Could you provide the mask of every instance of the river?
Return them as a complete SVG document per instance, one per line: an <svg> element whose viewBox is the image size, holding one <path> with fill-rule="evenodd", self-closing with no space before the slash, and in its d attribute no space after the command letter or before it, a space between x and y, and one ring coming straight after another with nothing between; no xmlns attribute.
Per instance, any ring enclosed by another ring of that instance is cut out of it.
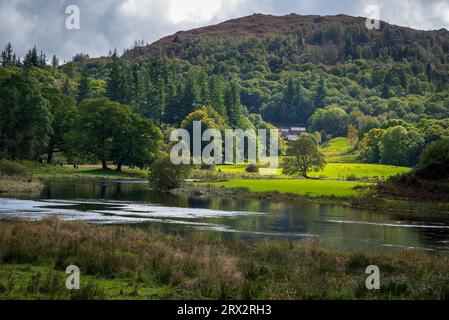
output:
<svg viewBox="0 0 449 320"><path fill-rule="evenodd" d="M449 252L449 215L438 214L434 215L405 212L388 212L358 209L340 205L318 204L278 203L257 200L193 197L163 193L151 190L146 182L138 181L98 181L56 180L47 182L41 196L25 197L20 199L0 198L0 218L12 220L38 220L51 216L56 216L64 220L81 220L96 224L128 224L138 227L153 226L172 233L192 233L198 236L221 239L230 238L248 241L261 241L278 240L311 242L339 250L358 250L381 251L407 249Z"/></svg>

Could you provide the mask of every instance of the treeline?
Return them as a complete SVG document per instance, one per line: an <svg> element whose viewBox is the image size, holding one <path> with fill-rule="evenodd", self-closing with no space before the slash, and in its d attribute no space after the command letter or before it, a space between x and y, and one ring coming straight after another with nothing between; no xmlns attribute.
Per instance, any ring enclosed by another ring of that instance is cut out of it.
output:
<svg viewBox="0 0 449 320"><path fill-rule="evenodd" d="M34 74L36 70L22 70L6 75L0 74L0 158L13 159L31 159L51 163L56 153L63 155L68 163L101 162L104 169L108 168L108 163L113 163L119 171L124 166L145 168L149 166L166 151L163 138L163 134L150 117L144 117L130 106L106 97L94 98L88 97L77 103L74 98L64 93L59 88L42 86ZM191 131L193 121L201 121L203 130L213 128L222 131L232 127L229 121L237 121L245 129L270 129L275 128L263 121L259 115L249 115L233 120L232 115L222 114L214 107L207 105L199 107L188 114L179 125ZM167 128L165 123L161 128ZM164 130L165 136L169 132Z"/></svg>
<svg viewBox="0 0 449 320"><path fill-rule="evenodd" d="M36 46L29 50L22 61L20 57L13 50L11 43L8 43L5 48L1 53L1 65L4 67L14 67L12 66L21 67L47 67L47 59L46 55L41 50L40 54ZM51 65L55 68L59 66L59 59L54 54L51 60Z"/></svg>
<svg viewBox="0 0 449 320"><path fill-rule="evenodd" d="M138 64L131 64L114 54L110 56L106 79L95 79L93 75L99 70L89 66L87 55L79 54L74 57L79 66L74 70L70 64L59 68L45 64L12 66L6 66L0 70L0 99L2 115L0 119L0 157L11 159L31 159L52 162L56 153L61 154L69 163L102 162L104 169L112 162L120 171L123 166L147 167L164 152L163 136L171 125L189 128L193 121L202 121L205 125L222 130L229 128L274 128L256 115L250 115L240 101L240 85L238 80L207 75L202 69L164 59L157 59ZM34 47L30 52L37 52Z"/></svg>
<svg viewBox="0 0 449 320"><path fill-rule="evenodd" d="M226 119L232 127L242 127L242 117L247 115L247 111L240 101L240 86L237 80L232 79L226 80L219 76L209 76L200 68L180 65L167 59L157 59L141 63L131 64L113 54L111 58L109 75L106 81L104 95L111 100L132 106L135 111L139 112L142 116L152 118L159 124L163 123L179 125L187 115L205 105L212 105L220 115ZM78 91L77 100L80 101L93 95L89 80L90 73L89 66L83 66L81 73L80 85Z"/></svg>
<svg viewBox="0 0 449 320"><path fill-rule="evenodd" d="M403 165L413 165L417 160L417 155L432 140L426 126L430 122L433 129L447 133L447 119L449 115L449 92L448 47L446 41L435 33L415 33L400 34L389 26L380 34L373 34L361 28L321 23L311 28L305 26L290 34L270 36L264 39L252 37L235 37L183 39L181 35L175 37L172 44L156 58L130 60L111 52L108 57L93 59L84 54L76 54L72 61L60 67L56 56L50 65L43 54L39 54L36 47L32 48L22 62L8 45L3 52L0 79L5 80L5 90L8 77L22 73L27 87L39 87L43 102L34 102L45 106L32 111L46 119L45 105L49 104L49 98L45 96L46 89L52 88L75 102L63 104L74 107L77 113L85 100L105 98L121 105L162 128L169 126L186 126L186 120L200 118L221 128L255 128L273 123L277 125L305 126L324 142L332 137L348 136L353 143L361 161ZM2 135L2 150L12 156L51 153L51 145L60 145L55 150L66 149L67 141L48 144L38 139L29 145L19 141L9 144ZM387 147L388 143L403 136L401 156L393 156L394 148ZM325 65L317 62L326 62L320 55L326 55L331 45L338 59ZM107 161L118 161L116 156L109 155L102 157ZM32 130L45 131L46 124ZM416 40L413 47L407 44L409 40ZM397 126L388 125L401 119ZM50 111L50 124L55 115ZM13 122L19 115L8 118ZM26 140L26 135L16 138ZM86 154L93 155L90 149Z"/></svg>
<svg viewBox="0 0 449 320"><path fill-rule="evenodd" d="M56 152L63 154L67 162L75 164L80 163L101 161L105 170L110 162L116 165L117 170L121 170L123 165L143 168L149 166L158 157L162 150L162 134L152 120L141 116L126 105L111 101L107 98L85 99L77 104L74 98L64 93L57 87L45 86L36 79L41 75L33 69L26 69L6 70L2 69L8 73L0 72L0 158L13 159L30 159L44 161L43 156L47 162L51 163Z"/></svg>

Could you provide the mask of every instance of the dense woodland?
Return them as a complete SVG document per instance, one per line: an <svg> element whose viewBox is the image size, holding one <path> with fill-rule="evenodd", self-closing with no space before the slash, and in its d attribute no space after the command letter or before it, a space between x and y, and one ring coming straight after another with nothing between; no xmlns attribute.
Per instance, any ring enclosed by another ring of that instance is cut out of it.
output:
<svg viewBox="0 0 449 320"><path fill-rule="evenodd" d="M341 17L335 21L330 18L314 18L313 22L301 24L287 32L263 34L232 34L223 27L221 35L179 33L149 47L136 46L122 55L112 52L106 57L92 59L86 54L76 54L70 62L60 66L57 56L49 59L34 46L22 60L15 54L11 45L7 45L1 55L0 84L0 152L2 157L33 159L45 157L50 163L55 153L61 153L71 162L93 161L112 162L120 169L122 165L145 167L156 159L171 127L188 127L193 120L199 120L213 128L265 128L290 125L303 126L321 143L338 136L347 136L353 143L361 162L413 166L424 149L432 143L449 136L449 34L446 30L423 32L382 24L381 30L369 30L357 18ZM266 16L242 17L242 23L250 19L262 24Z"/></svg>

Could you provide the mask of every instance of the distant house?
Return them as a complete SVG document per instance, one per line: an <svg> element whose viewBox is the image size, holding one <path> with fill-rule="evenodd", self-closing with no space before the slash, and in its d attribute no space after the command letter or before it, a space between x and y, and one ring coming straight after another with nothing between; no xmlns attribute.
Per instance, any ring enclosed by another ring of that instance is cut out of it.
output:
<svg viewBox="0 0 449 320"><path fill-rule="evenodd" d="M303 134L301 133L305 133L307 132L306 128L302 127L293 127L289 130L292 132L299 133Z"/></svg>
<svg viewBox="0 0 449 320"><path fill-rule="evenodd" d="M298 140L300 135L287 135L286 140L289 141L294 141Z"/></svg>
<svg viewBox="0 0 449 320"><path fill-rule="evenodd" d="M299 138L302 134L307 132L306 128L302 127L292 127L290 128L281 128L279 129L281 137L285 140L290 141L295 141L299 139Z"/></svg>

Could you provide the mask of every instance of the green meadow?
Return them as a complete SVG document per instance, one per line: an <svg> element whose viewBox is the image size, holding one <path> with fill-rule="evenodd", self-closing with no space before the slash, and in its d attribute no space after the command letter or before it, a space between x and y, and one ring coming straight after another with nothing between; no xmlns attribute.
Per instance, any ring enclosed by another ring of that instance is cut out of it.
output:
<svg viewBox="0 0 449 320"><path fill-rule="evenodd" d="M311 180L271 179L264 180L260 179L234 179L227 181L210 183L209 185L226 188L246 188L253 192L276 192L292 194L304 196L317 197L323 196L348 197L356 197L361 195L363 193L355 187L366 187L372 185L368 183L364 183L344 181L324 180Z"/></svg>
<svg viewBox="0 0 449 320"><path fill-rule="evenodd" d="M335 162L342 163L346 163L355 162L355 156L353 152L354 146L352 146L347 138L342 137L338 137L329 141L323 145L319 150L324 154L326 158L329 163Z"/></svg>
<svg viewBox="0 0 449 320"><path fill-rule="evenodd" d="M328 163L323 170L316 172L310 172L308 176L315 178L341 180L384 180L392 176L410 171L410 168L376 164L344 163ZM245 173L246 165L224 165L220 166L217 166L216 171L220 170L224 173L238 174ZM281 177L287 177L282 175L282 169L273 169L260 167L259 170L259 174L263 176L274 175Z"/></svg>
<svg viewBox="0 0 449 320"><path fill-rule="evenodd" d="M412 169L405 167L400 167L387 165L373 164L347 163L328 163L324 170L310 173L310 177L329 179L339 179L347 180L345 179L356 180L363 179L384 180L392 176L403 173L409 172Z"/></svg>
<svg viewBox="0 0 449 320"><path fill-rule="evenodd" d="M319 149L325 156L328 163L324 169L316 172L310 172L309 176L313 178L336 180L385 180L389 177L408 172L412 169L405 167L377 164L367 164L355 162L355 156L352 152L353 148L346 138L340 137L330 141ZM244 174L248 164L236 164L234 165L222 165L216 166L216 171L231 174ZM289 178L282 174L282 169L272 169L259 165L259 175L266 176L274 175L280 178ZM283 157L280 157L279 163L281 164ZM253 174L254 177L258 176L257 174Z"/></svg>

